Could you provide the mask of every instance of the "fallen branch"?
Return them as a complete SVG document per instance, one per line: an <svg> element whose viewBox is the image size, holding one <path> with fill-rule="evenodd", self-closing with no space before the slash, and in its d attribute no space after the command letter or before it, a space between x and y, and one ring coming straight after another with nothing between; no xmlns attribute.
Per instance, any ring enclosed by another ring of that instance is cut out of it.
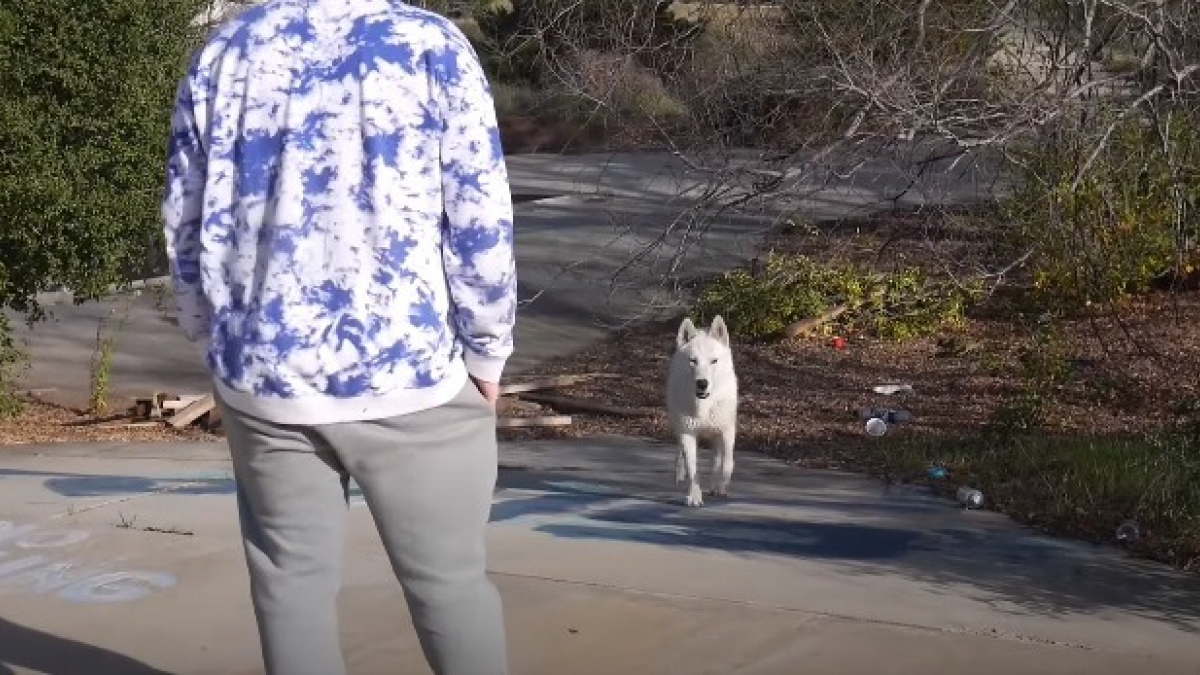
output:
<svg viewBox="0 0 1200 675"><path fill-rule="evenodd" d="M868 302L882 298L883 292L879 290L874 292L869 296L853 303L840 304L820 315L794 322L784 329L784 333L788 339L794 339L812 331L834 320L848 311L855 310Z"/></svg>
<svg viewBox="0 0 1200 675"><path fill-rule="evenodd" d="M568 413L578 413L585 414L589 413L619 417L644 417L653 414L648 410L609 405L566 396L552 394L529 393L521 394L519 398L549 406L557 411Z"/></svg>
<svg viewBox="0 0 1200 675"><path fill-rule="evenodd" d="M851 304L843 304L837 306L826 312L816 317L809 318L795 322L785 328L784 333L788 339L794 339L812 331L839 317L851 308Z"/></svg>
<svg viewBox="0 0 1200 675"><path fill-rule="evenodd" d="M612 374L592 373L587 374L567 375L549 377L524 383L501 384L500 389L500 395L506 395L569 386L590 379L604 377L616 377Z"/></svg>
<svg viewBox="0 0 1200 675"><path fill-rule="evenodd" d="M95 425L97 429L115 430L120 429L143 429L161 427L161 422L155 421L144 421L140 422L108 422Z"/></svg>
<svg viewBox="0 0 1200 675"><path fill-rule="evenodd" d="M104 427L116 422L133 418L133 414L129 411L124 413L117 413L103 417L97 418L73 421L65 423L63 426L70 427Z"/></svg>

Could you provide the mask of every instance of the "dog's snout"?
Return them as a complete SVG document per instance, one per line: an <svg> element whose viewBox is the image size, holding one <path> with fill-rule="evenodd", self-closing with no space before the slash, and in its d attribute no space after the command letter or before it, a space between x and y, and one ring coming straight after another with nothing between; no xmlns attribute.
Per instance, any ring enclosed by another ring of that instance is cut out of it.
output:
<svg viewBox="0 0 1200 675"><path fill-rule="evenodd" d="M709 385L709 381L706 379L696 379L696 385L699 390L706 390Z"/></svg>

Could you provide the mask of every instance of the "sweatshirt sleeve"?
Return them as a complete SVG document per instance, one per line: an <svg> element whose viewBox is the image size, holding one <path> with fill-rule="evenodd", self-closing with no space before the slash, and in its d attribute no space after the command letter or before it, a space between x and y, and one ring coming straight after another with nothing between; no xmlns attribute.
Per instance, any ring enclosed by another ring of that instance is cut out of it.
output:
<svg viewBox="0 0 1200 675"><path fill-rule="evenodd" d="M203 205L206 160L196 122L190 79L185 77L177 87L168 143L165 192L161 206L161 216L179 325L189 340L207 342L210 320L210 311L201 286L200 237L203 219Z"/></svg>
<svg viewBox="0 0 1200 675"><path fill-rule="evenodd" d="M472 47L461 34L451 32L445 45L430 51L430 60L441 116L441 162L444 220L443 262L451 295L458 337L465 347L465 363L470 374L485 381L497 382L512 351L517 302L517 289L513 237L513 207L492 96L486 76Z"/></svg>

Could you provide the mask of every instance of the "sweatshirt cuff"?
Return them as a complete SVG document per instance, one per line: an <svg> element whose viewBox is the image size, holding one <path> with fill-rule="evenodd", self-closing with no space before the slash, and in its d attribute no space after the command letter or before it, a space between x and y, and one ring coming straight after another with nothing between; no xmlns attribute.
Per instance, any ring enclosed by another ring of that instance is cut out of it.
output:
<svg viewBox="0 0 1200 675"><path fill-rule="evenodd" d="M467 371L474 378L488 382L499 383L507 360L507 357L490 357L480 355L468 348L464 348L464 359Z"/></svg>

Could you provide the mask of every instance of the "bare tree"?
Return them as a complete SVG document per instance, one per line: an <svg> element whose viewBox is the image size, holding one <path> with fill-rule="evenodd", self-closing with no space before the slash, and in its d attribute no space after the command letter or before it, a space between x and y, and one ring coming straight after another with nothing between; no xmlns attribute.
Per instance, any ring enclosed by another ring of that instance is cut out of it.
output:
<svg viewBox="0 0 1200 675"><path fill-rule="evenodd" d="M1058 180L1033 160L1047 143L1070 148L1070 190L1079 190L1103 171L1114 139L1132 125L1157 137L1176 188L1173 203L1181 257L1192 249L1195 225L1196 137L1179 134L1184 125L1200 123L1200 10L1188 0L971 0L947 4L923 0L782 0L768 5L742 2L647 3L630 0L530 0L516 3L505 35L493 38L494 49L522 54L539 86L573 98L591 115L640 145L651 144L672 152L689 175L688 206L643 245L630 264L653 257L670 261L661 271L669 277L711 224L743 214L780 220L795 217L807 196L833 185L887 184L878 191L882 200L940 201L955 189L958 174L973 173L996 182L977 196L987 199L1019 182ZM1030 260L1033 250L1016 250L1008 260L960 272L994 285Z"/></svg>

